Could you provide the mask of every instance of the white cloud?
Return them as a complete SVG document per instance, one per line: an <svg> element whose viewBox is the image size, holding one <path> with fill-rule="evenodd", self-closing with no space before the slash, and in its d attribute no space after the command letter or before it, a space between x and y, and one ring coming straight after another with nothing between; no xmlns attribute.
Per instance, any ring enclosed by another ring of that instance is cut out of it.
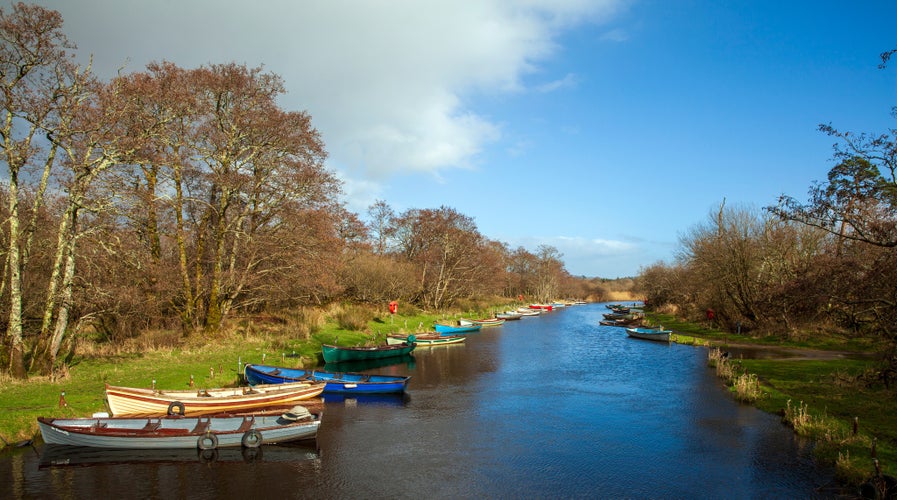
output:
<svg viewBox="0 0 897 500"><path fill-rule="evenodd" d="M638 268L638 256L643 253L642 245L627 241L580 237L558 236L549 237L533 236L520 238L510 238L507 242L512 249L522 246L529 251L535 253L540 245L547 245L556 248L562 255L565 266L570 273L577 276L582 275L593 277L599 277L612 278L636 275Z"/></svg>
<svg viewBox="0 0 897 500"><path fill-rule="evenodd" d="M561 31L579 23L600 21L615 12L620 0L444 0L440 1L392 0L386 2L355 0L263 0L253 3L234 0L158 0L151 2L132 0L48 0L35 2L63 13L65 31L84 53L95 55L95 69L107 78L128 60L126 71L140 71L149 61L165 59L185 67L232 62L260 66L283 77L289 93L283 100L284 108L309 111L326 144L334 166L361 184L381 181L401 171L434 172L447 168L470 167L484 146L500 138L501 127L467 106L469 96L522 91L521 79L557 50L555 38ZM550 85L554 88L575 83L571 75Z"/></svg>

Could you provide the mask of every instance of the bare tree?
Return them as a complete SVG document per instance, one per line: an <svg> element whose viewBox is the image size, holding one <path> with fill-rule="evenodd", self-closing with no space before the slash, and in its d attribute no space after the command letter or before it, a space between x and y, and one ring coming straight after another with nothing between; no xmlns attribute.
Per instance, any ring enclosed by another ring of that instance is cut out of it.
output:
<svg viewBox="0 0 897 500"><path fill-rule="evenodd" d="M7 186L8 218L6 222L8 241L5 263L4 287L8 282L9 314L4 345L8 346L9 370L13 376L23 378L26 374L22 325L22 271L26 267L37 215L43 202L56 151L54 147L40 140L44 134L52 135L62 98L70 92L72 81L78 72L67 51L73 47L62 32L62 19L59 13L36 6L19 3L13 5L11 13L0 9L0 90L2 92L3 120L0 126L0 154L7 168L8 178ZM31 167L38 167L29 223L22 231L20 216L20 183L27 178Z"/></svg>

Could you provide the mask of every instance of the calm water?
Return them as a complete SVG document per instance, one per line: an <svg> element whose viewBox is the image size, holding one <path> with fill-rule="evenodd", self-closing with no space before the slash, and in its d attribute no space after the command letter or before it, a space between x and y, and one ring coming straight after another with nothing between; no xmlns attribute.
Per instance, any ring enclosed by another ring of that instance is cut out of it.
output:
<svg viewBox="0 0 897 500"><path fill-rule="evenodd" d="M706 364L706 349L629 339L621 328L599 326L604 304L573 307L470 334L467 344L416 349L413 359L374 371L413 375L407 396L364 400L328 398L316 446L264 446L260 455L245 455L239 450L220 450L218 457L198 457L195 451L148 455L98 453L68 454L70 462L94 462L83 466L41 466L41 459L66 460L66 454L39 444L0 457L0 498L225 498L653 498L805 498L830 496L831 471L818 469L810 457L810 445L797 439L776 417L734 402Z"/></svg>

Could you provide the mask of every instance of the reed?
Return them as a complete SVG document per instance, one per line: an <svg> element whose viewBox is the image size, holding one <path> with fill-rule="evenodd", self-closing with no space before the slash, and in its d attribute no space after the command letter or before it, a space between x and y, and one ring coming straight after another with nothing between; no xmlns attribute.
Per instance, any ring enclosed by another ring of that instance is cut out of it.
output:
<svg viewBox="0 0 897 500"><path fill-rule="evenodd" d="M757 375L744 373L736 377L733 384L734 391L737 399L742 402L753 403L762 397L762 393L759 380Z"/></svg>

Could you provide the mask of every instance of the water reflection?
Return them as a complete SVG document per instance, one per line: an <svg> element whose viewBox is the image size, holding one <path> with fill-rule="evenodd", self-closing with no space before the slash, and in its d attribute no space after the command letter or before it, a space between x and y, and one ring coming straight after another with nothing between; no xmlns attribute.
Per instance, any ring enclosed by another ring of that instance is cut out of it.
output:
<svg viewBox="0 0 897 500"><path fill-rule="evenodd" d="M155 464L233 462L252 463L264 461L273 462L292 462L306 460L315 460L319 458L319 452L313 444L285 444L283 445L268 445L255 448L225 448L205 450L189 449L156 450L148 449L108 449L60 445L44 445L40 452L39 468L82 466L95 466L125 464Z"/></svg>
<svg viewBox="0 0 897 500"><path fill-rule="evenodd" d="M325 371L342 373L353 372L362 372L390 366L404 365L404 369L413 370L415 366L415 359L413 354L407 354L402 356L396 356L379 359L352 361L347 361L336 363L330 363L318 368Z"/></svg>

